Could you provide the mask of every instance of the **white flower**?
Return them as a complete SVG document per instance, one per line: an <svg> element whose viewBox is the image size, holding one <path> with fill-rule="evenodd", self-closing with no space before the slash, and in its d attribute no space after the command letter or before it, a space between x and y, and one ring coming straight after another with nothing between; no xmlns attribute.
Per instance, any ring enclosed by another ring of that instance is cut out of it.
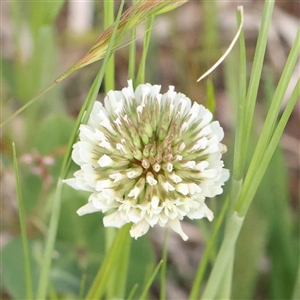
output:
<svg viewBox="0 0 300 300"><path fill-rule="evenodd" d="M141 84L134 91L130 80L128 86L121 91L110 91L104 101L104 106L99 102L95 103L87 125L80 125L79 141L73 146L72 159L80 166L80 170L74 173L75 178L65 180L65 182L74 188L91 192L88 203L78 210L79 215L100 211L105 212L113 210L111 214L104 217L104 226L122 227L125 223L133 223L130 233L132 237L137 238L147 232L151 226L158 224L162 227L168 225L186 241L188 237L182 230L180 222L183 218L198 219L205 217L212 221L214 215L204 202L206 197L213 197L222 193L222 186L229 177L229 171L223 168L222 153L226 152L226 147L220 143L224 134L219 122L212 120L212 114L203 106L193 102L183 94L174 92L174 87L170 87L166 94L160 94L160 85Z"/></svg>

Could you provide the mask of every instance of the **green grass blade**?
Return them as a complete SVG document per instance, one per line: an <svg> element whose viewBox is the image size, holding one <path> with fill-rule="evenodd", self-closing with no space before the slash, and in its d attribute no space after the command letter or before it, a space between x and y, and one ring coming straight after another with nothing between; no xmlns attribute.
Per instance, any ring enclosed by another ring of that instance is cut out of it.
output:
<svg viewBox="0 0 300 300"><path fill-rule="evenodd" d="M129 46L129 58L128 75L128 79L132 79L135 78L135 73L136 55L136 42L135 44L136 36L136 28L135 28L131 30L130 38L131 42Z"/></svg>
<svg viewBox="0 0 300 300"><path fill-rule="evenodd" d="M243 134L243 151L241 151L242 159L241 157L241 162L245 162L248 147L250 131L251 130L254 111L258 90L264 59L268 37L269 30L272 18L272 14L275 2L274 0L265 1L264 9L262 17L262 23L259 32L257 44L254 57L253 65L250 78L246 100L246 104L245 113L242 132Z"/></svg>
<svg viewBox="0 0 300 300"><path fill-rule="evenodd" d="M246 52L245 43L244 30L241 30L239 38L239 54L240 58L239 81L239 98L236 105L238 109L237 110L237 119L235 135L234 154L233 164L231 185L230 196L230 203L228 211L229 217L233 212L239 196L241 190L243 179L243 171L245 163L244 146L245 121L246 95L246 73L247 75L246 66ZM238 15L238 24L240 25L242 20L239 12Z"/></svg>
<svg viewBox="0 0 300 300"><path fill-rule="evenodd" d="M52 257L58 225L60 212L61 195L63 183L60 178L57 183L54 197L49 228L48 233L45 249L44 256L42 263L39 283L37 295L36 299L46 299L47 290L49 282L49 274L51 265Z"/></svg>
<svg viewBox="0 0 300 300"><path fill-rule="evenodd" d="M300 257L298 257L299 264L298 266L297 277L295 283L294 289L293 291L292 300L296 300L300 299L300 283L299 285L300 279L300 259L299 259Z"/></svg>
<svg viewBox="0 0 300 300"><path fill-rule="evenodd" d="M163 250L162 261L163 261L161 270L160 283L160 300L165 300L166 298L166 284L167 258L167 245L168 231L166 228L164 236Z"/></svg>
<svg viewBox="0 0 300 300"><path fill-rule="evenodd" d="M149 288L150 290L151 285L153 282L163 262L162 259L158 264L153 273L147 282L141 295L139 299L142 300L146 299L147 297L146 298Z"/></svg>
<svg viewBox="0 0 300 300"><path fill-rule="evenodd" d="M131 238L129 235L129 229L132 224L127 224L121 228L117 233L115 238L111 246L111 250L109 252L106 256L102 264L86 297L86 299L101 299L105 292L107 287L107 283L108 283L115 270L118 263L119 259L121 259L121 255L123 250L123 246L127 238Z"/></svg>
<svg viewBox="0 0 300 300"><path fill-rule="evenodd" d="M265 153L265 150L268 145L271 136L274 130L275 125L279 114L281 105L289 83L291 77L297 60L299 56L299 51L298 41L300 37L300 30L298 30L297 36L291 50L287 61L278 85L272 102L264 125L253 156L247 175L247 182L245 179L244 191L251 188L252 190L252 180L255 176L256 170L261 164L263 157L260 153ZM245 198L241 197L237 205L237 209L240 209L243 204L244 199ZM247 209L251 203L244 204L244 209Z"/></svg>
<svg viewBox="0 0 300 300"><path fill-rule="evenodd" d="M115 77L115 64L114 53L112 53L107 65L105 76L104 78L105 90L107 92L111 90L114 90L115 84L114 85ZM105 1L103 2L104 10L104 28L108 28L114 21L114 1Z"/></svg>
<svg viewBox="0 0 300 300"><path fill-rule="evenodd" d="M240 207L237 207L237 210L240 216L244 216L246 213L256 192L268 165L277 146L287 122L300 95L300 80L298 80L288 103L277 126L268 146L264 152L263 152L261 161L259 165L257 166L250 165L249 171L245 179L245 183L242 190L240 198L242 199Z"/></svg>
<svg viewBox="0 0 300 300"><path fill-rule="evenodd" d="M221 283L224 278L225 271L229 269L228 263L232 263L230 261L231 256L234 251L236 241L243 223L244 218L239 217L237 213L235 212L230 219L228 223L223 241L221 247L219 251L213 268L210 275L203 294L201 299L215 299L218 293L221 286Z"/></svg>
<svg viewBox="0 0 300 300"><path fill-rule="evenodd" d="M134 294L138 287L138 284L135 284L129 294L127 298L125 299L129 300L133 299Z"/></svg>
<svg viewBox="0 0 300 300"><path fill-rule="evenodd" d="M136 86L140 84L145 83L145 70L146 60L150 42L151 34L154 22L155 17L152 17L147 23L146 29L146 33L144 39L143 50L141 60L140 59L138 74L135 82L136 84Z"/></svg>
<svg viewBox="0 0 300 300"><path fill-rule="evenodd" d="M232 251L229 256L226 268L225 267L223 278L224 278L221 282L220 286L218 289L218 291L216 299L230 299L232 286L233 268L235 255L235 251Z"/></svg>
<svg viewBox="0 0 300 300"><path fill-rule="evenodd" d="M189 296L189 300L198 299L200 287L201 287L202 282L212 251L215 245L217 236L224 219L228 206L229 202L229 198L227 197L225 201L218 217L214 224L214 226L206 247L198 266L195 279L194 280L192 288Z"/></svg>
<svg viewBox="0 0 300 300"><path fill-rule="evenodd" d="M125 299L126 284L129 261L131 246L132 237L128 237L125 241L122 246L122 254L120 259L118 263L118 267L116 268L115 269L116 274L113 279L114 279L114 283L113 288L114 286L114 292L113 297L117 299Z"/></svg>
<svg viewBox="0 0 300 300"><path fill-rule="evenodd" d="M52 84L37 95L21 107L5 120L0 124L0 128L1 128L6 125L13 119L22 112L28 107L38 100L39 99L51 89L56 85L56 83L52 83Z"/></svg>
<svg viewBox="0 0 300 300"><path fill-rule="evenodd" d="M26 298L29 299L33 299L32 283L31 274L30 260L29 255L28 239L27 236L25 220L25 212L23 204L22 194L21 189L19 177L19 172L17 158L15 143L12 143L13 155L14 168L16 185L17 193L18 204L21 233L23 248L24 261L26 285Z"/></svg>

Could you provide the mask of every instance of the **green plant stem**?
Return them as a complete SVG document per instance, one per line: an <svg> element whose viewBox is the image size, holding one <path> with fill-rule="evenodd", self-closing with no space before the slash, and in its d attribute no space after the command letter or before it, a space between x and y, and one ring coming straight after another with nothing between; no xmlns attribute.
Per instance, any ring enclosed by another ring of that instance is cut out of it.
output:
<svg viewBox="0 0 300 300"><path fill-rule="evenodd" d="M114 79L115 81L115 64L114 53L112 53L110 58L107 64L107 66L104 79L106 93L111 90L115 89ZM104 10L104 28L108 28L114 21L114 1L105 1L103 2Z"/></svg>
<svg viewBox="0 0 300 300"><path fill-rule="evenodd" d="M300 31L299 29L296 38L291 50L284 69L278 85L276 90L264 125L249 167L243 188L243 194L240 198L236 209L241 210L242 205L243 207L242 211L243 215L248 208L252 200L248 199L249 203L244 203L244 197L246 192L250 189L253 191L253 180L257 180L256 174L257 172L257 168L261 166L264 156L260 154L265 152L265 151L268 146L268 144L274 131L274 127L278 117L280 110L281 105L285 94L297 60L299 56L299 49L297 41L300 39Z"/></svg>
<svg viewBox="0 0 300 300"><path fill-rule="evenodd" d="M128 75L128 79L134 79L135 77L135 73L136 55L136 42L135 44L136 36L136 28L133 28L131 31L130 36L131 44L130 42L129 49L129 58Z"/></svg>
<svg viewBox="0 0 300 300"><path fill-rule="evenodd" d="M128 234L123 245L123 248L121 257L118 263L118 268L116 269L116 273L114 285L114 298L119 299L125 299L126 286L127 278L127 274L129 263L130 257L131 243L132 239L130 235Z"/></svg>
<svg viewBox="0 0 300 300"><path fill-rule="evenodd" d="M299 286L300 278L300 257L298 254L298 266L297 275L294 288L292 296L292 300L296 300L300 299L300 284Z"/></svg>
<svg viewBox="0 0 300 300"><path fill-rule="evenodd" d="M101 266L85 299L100 299L104 294L111 276L114 272L119 260L122 252L124 243L129 234L130 224L126 224L118 231L112 244L109 252L106 256Z"/></svg>
<svg viewBox="0 0 300 300"><path fill-rule="evenodd" d="M144 83L145 83L145 68L146 60L150 42L151 34L153 26L154 20L156 18L152 17L147 23L146 32L144 39L143 50L142 55L139 66L138 74L136 80L136 85L138 85Z"/></svg>
<svg viewBox="0 0 300 300"><path fill-rule="evenodd" d="M1 128L11 121L13 119L22 112L28 107L33 104L36 100L40 98L56 85L56 83L52 83L51 85L42 91L29 101L21 107L9 117L4 121L0 124L0 128Z"/></svg>
<svg viewBox="0 0 300 300"><path fill-rule="evenodd" d="M40 278L37 295L36 299L45 299L46 297L49 278L49 274L51 265L52 254L53 252L58 225L60 213L61 203L61 198L62 188L63 184L62 179L59 179L57 183L54 197L51 215L50 223L47 235L47 240L45 248L44 258L42 264Z"/></svg>
<svg viewBox="0 0 300 300"><path fill-rule="evenodd" d="M13 157L15 177L17 193L18 206L19 212L19 216L21 232L24 260L24 266L26 285L26 295L27 299L33 299L32 283L31 276L31 272L29 252L28 241L26 229L25 216L25 212L23 202L21 189L19 177L19 172L17 158L15 143L13 141L12 145L13 153Z"/></svg>
<svg viewBox="0 0 300 300"><path fill-rule="evenodd" d="M239 217L236 211L231 217L227 227L223 241L215 262L214 268L213 268L201 299L215 299L218 292L218 287L221 287L221 282L224 277L224 273L228 267L228 262L230 262L230 258L231 254L234 250L235 244L244 220L243 218Z"/></svg>
<svg viewBox="0 0 300 300"><path fill-rule="evenodd" d="M259 31L258 39L256 47L250 79L246 99L246 104L245 113L242 132L243 132L243 148L241 162L244 164L246 160L246 156L248 147L250 132L252 125L253 116L255 107L259 84L261 76L264 59L268 37L269 30L272 18L272 14L275 2L274 0L265 1L260 30Z"/></svg>
<svg viewBox="0 0 300 300"><path fill-rule="evenodd" d="M148 298L146 297L149 290L151 286L151 285L155 278L163 262L162 259L158 264L151 276L147 282L141 295L139 299L139 300L143 300Z"/></svg>
<svg viewBox="0 0 300 300"><path fill-rule="evenodd" d="M239 38L239 53L240 57L239 84L239 95L237 105L237 119L235 135L234 154L233 164L231 185L230 194L230 201L227 215L231 216L233 212L241 191L243 183L243 176L245 161L245 151L243 143L244 143L244 134L245 124L244 124L246 112L245 110L246 106L246 73L247 75L246 66L246 54L245 43L244 30L241 31ZM241 25L241 14L239 13L237 14L238 20L238 24Z"/></svg>
<svg viewBox="0 0 300 300"><path fill-rule="evenodd" d="M215 245L217 236L224 219L225 215L226 214L229 202L229 197L227 197L224 203L221 211L216 221L215 222L213 229L202 257L197 269L196 276L194 280L192 288L189 296L189 300L199 299L198 298L198 296L200 288L209 260L212 251Z"/></svg>
<svg viewBox="0 0 300 300"><path fill-rule="evenodd" d="M166 228L164 236L163 250L163 253L162 258L163 262L161 270L160 285L160 300L165 300L166 298L166 284L167 258L167 245L168 231Z"/></svg>
<svg viewBox="0 0 300 300"><path fill-rule="evenodd" d="M134 294L138 287L138 284L135 284L129 294L127 298L127 300L129 300L133 299Z"/></svg>
<svg viewBox="0 0 300 300"><path fill-rule="evenodd" d="M247 174L243 188L240 198L242 199L240 207L237 207L237 211L241 217L245 216L253 199L258 187L265 172L275 150L282 135L284 129L289 118L298 99L300 95L300 80L298 80L290 99L275 130L275 131L267 147L263 153L262 158L260 164L255 166L252 164L250 165L248 174Z"/></svg>

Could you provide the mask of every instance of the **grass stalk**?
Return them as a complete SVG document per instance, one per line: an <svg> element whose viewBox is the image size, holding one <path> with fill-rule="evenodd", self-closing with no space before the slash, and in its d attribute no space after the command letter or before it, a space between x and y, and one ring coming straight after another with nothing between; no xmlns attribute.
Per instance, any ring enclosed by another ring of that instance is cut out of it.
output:
<svg viewBox="0 0 300 300"><path fill-rule="evenodd" d="M233 212L242 188L243 182L243 173L245 162L245 157L243 149L245 126L244 122L246 113L246 92L247 88L246 77L247 72L246 69L246 50L245 43L244 30L242 29L240 33L239 40L239 93L237 105L237 116L235 136L234 151L234 157L232 170L232 174L230 194L230 202L227 214L229 216L231 216ZM241 15L239 12L237 15L238 21L239 26L242 21Z"/></svg>
<svg viewBox="0 0 300 300"><path fill-rule="evenodd" d="M286 107L271 139L267 147L263 153L262 158L259 164L255 166L252 164L250 165L249 172L245 179L245 183L243 187L240 198L242 199L240 207L238 205L237 210L241 217L245 216L247 212L255 194L265 172L275 150L278 144L288 120L300 95L300 80L298 80L288 103Z"/></svg>
<svg viewBox="0 0 300 300"><path fill-rule="evenodd" d="M300 31L299 29L296 38L291 50L284 69L278 85L276 90L264 125L249 167L243 188L243 194L241 196L237 205L237 208L244 216L251 202L251 199L250 202L245 202L244 197L248 190L253 189L253 180L257 179L255 174L257 173L257 169L263 161L263 157L260 153L265 153L267 147L273 133L275 124L276 124L282 102L292 75L294 68L300 52L297 41L299 40L300 36Z"/></svg>
<svg viewBox="0 0 300 300"><path fill-rule="evenodd" d="M163 261L161 270L160 283L160 300L165 300L166 298L166 285L167 267L167 247L168 231L166 228L164 236L163 251L162 259Z"/></svg>
<svg viewBox="0 0 300 300"><path fill-rule="evenodd" d="M234 250L236 241L243 223L243 218L239 217L235 211L229 221L221 247L219 251L213 268L210 275L203 294L201 299L215 299L219 291L219 287L221 286L221 283L224 278L224 274L227 268L230 268L227 263L231 263L230 259L231 255Z"/></svg>
<svg viewBox="0 0 300 300"><path fill-rule="evenodd" d="M130 42L129 49L129 58L128 75L128 79L132 79L135 78L135 73L136 55L136 42L135 44L136 36L136 28L133 28L131 31L130 36L131 44Z"/></svg>
<svg viewBox="0 0 300 300"><path fill-rule="evenodd" d="M122 259L121 255L123 248L124 243L129 234L129 228L130 224L127 224L118 231L112 244L109 252L106 256L101 266L85 299L101 299L105 292L107 288L107 284L109 281L115 270L115 268L118 264L119 259Z"/></svg>
<svg viewBox="0 0 300 300"><path fill-rule="evenodd" d="M27 234L26 230L25 213L24 207L19 176L19 171L15 143L12 143L13 155L14 168L16 185L19 215L20 224L22 241L23 248L24 262L24 266L26 286L26 298L29 299L33 299L32 282L31 275L31 271L29 251Z"/></svg>
<svg viewBox="0 0 300 300"><path fill-rule="evenodd" d="M152 17L147 23L146 29L146 33L144 39L143 50L141 59L139 63L139 68L137 77L135 82L136 86L140 84L145 82L145 70L146 60L150 42L151 34L154 22L154 17Z"/></svg>
<svg viewBox="0 0 300 300"><path fill-rule="evenodd" d="M200 289L210 257L216 243L216 239L222 224L223 224L224 219L228 208L229 201L229 197L227 197L219 214L217 219L214 223L214 226L203 254L198 266L195 279L194 279L192 288L189 296L189 300L198 299Z"/></svg>
<svg viewBox="0 0 300 300"><path fill-rule="evenodd" d="M159 270L162 265L163 261L161 260L158 264L157 266L150 277L147 282L139 299L140 300L148 299L147 298L147 294Z"/></svg>
<svg viewBox="0 0 300 300"><path fill-rule="evenodd" d="M114 85L115 75L115 61L114 54L112 51L109 61L108 61L104 79L105 89L106 93L111 90L114 90L115 84ZM104 12L104 28L108 28L114 21L114 1L105 1L103 2Z"/></svg>
<svg viewBox="0 0 300 300"><path fill-rule="evenodd" d="M268 39L268 35L270 26L272 19L272 15L274 7L275 1L271 0L269 1L265 1L260 30L259 31L257 43L255 51L252 69L246 98L246 105L245 109L244 122L241 123L242 128L241 130L243 138L243 144L241 150L240 148L241 154L240 162L245 165L246 158L249 140L250 132L252 127L252 123L258 90L259 85L262 71L264 59ZM241 170L243 170L244 166L241 166Z"/></svg>

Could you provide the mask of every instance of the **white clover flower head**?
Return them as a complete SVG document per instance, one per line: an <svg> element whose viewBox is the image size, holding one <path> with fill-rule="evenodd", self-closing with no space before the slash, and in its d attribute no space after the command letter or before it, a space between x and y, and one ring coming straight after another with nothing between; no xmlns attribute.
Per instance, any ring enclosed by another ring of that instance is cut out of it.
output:
<svg viewBox="0 0 300 300"><path fill-rule="evenodd" d="M140 84L134 92L132 81L128 81L128 87L118 91L110 91L105 98L103 106L100 102L95 102L88 123L80 126L79 140L73 147L72 159L80 166L80 170L76 171L73 178L64 181L74 188L91 192L88 203L76 211L80 215L101 211L105 212L113 210L111 214L105 216L103 220L105 226L121 227L127 223L133 223L130 232L132 237L137 238L145 234L152 227L157 224L163 227L167 225L180 235L185 240L189 239L182 229L180 222L185 217L192 219L199 219L205 217L212 221L213 213L205 204L205 197L213 197L223 192L222 187L229 176L229 171L223 168L222 153L226 152L226 147L219 142L223 139L224 132L218 121L212 121L212 113L201 105L193 102L183 94L174 92L174 87L170 86L168 91L164 94L160 93L160 85Z"/></svg>

